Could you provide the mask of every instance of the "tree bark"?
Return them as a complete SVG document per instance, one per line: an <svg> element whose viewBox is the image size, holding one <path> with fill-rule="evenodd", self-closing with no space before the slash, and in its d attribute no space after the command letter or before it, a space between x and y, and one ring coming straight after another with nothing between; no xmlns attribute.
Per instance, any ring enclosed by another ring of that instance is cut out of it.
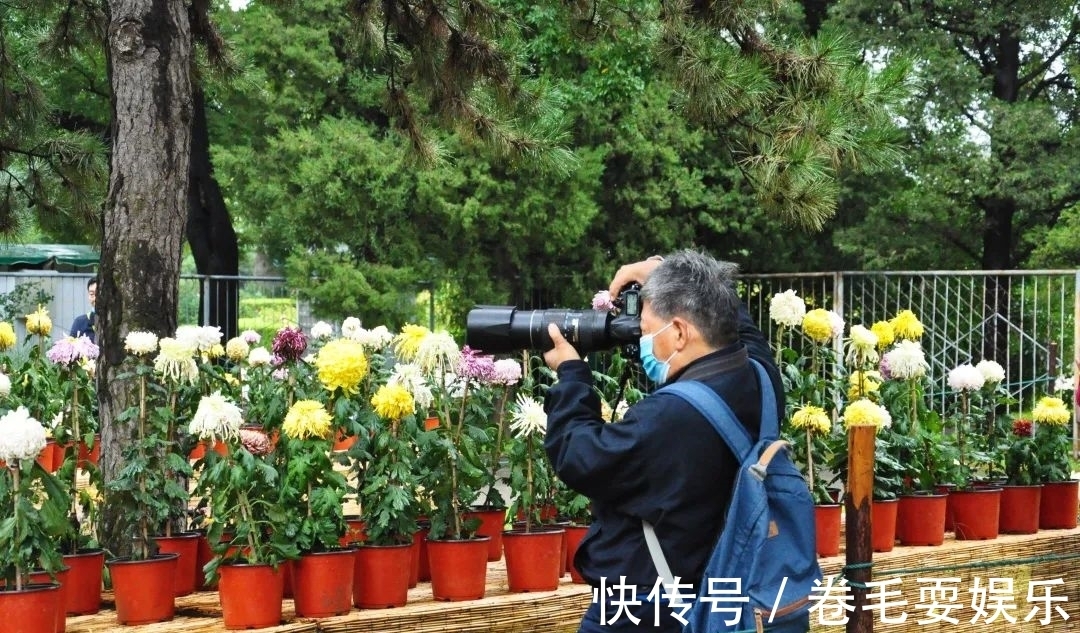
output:
<svg viewBox="0 0 1080 633"><path fill-rule="evenodd" d="M235 277L239 272L239 256L237 238L222 194L214 175L210 154L204 92L196 84L193 88L193 114L191 146L190 180L188 202L187 236L198 273L202 275ZM200 324L220 326L225 341L238 335L238 283L235 279L213 280L201 287L200 302ZM204 324L203 314L209 314Z"/></svg>
<svg viewBox="0 0 1080 633"><path fill-rule="evenodd" d="M97 384L102 441L101 467L106 489L99 525L103 545L116 555L128 554L132 544L123 512L107 489L121 467L121 447L135 436L134 424L120 421L119 416L135 399L135 383L121 378L125 336L131 331L150 331L162 336L173 335L176 325L180 257L187 209L192 103L191 84L192 42L185 0L109 0L108 11L107 57L112 93L112 147L109 186L102 226L103 237L97 303L98 320L97 341L101 349L98 365Z"/></svg>

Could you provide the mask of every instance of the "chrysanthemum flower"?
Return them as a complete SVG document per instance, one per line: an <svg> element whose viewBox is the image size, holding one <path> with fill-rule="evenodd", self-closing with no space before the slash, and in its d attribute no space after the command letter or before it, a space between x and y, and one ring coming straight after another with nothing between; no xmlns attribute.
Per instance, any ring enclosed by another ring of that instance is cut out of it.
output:
<svg viewBox="0 0 1080 633"><path fill-rule="evenodd" d="M390 344L394 340L394 335L384 326L380 325L370 330L363 328L359 328L348 337L364 346L368 350L380 352Z"/></svg>
<svg viewBox="0 0 1080 633"><path fill-rule="evenodd" d="M920 344L911 340L902 340L892 349L884 354L883 363L887 365L888 375L893 379L906 380L920 378L926 375L929 365Z"/></svg>
<svg viewBox="0 0 1080 633"><path fill-rule="evenodd" d="M26 328L28 333L43 336L47 336L51 334L52 328L52 323L48 313L44 306L39 305L36 311L30 314L26 315Z"/></svg>
<svg viewBox="0 0 1080 633"><path fill-rule="evenodd" d="M895 341L895 332L892 323L888 321L876 321L871 327L871 331L878 339L877 345L879 351L885 349Z"/></svg>
<svg viewBox="0 0 1080 633"><path fill-rule="evenodd" d="M227 342L225 348L226 355L232 362L240 362L248 358L251 349L249 343L239 336L231 339Z"/></svg>
<svg viewBox="0 0 1080 633"><path fill-rule="evenodd" d="M453 338L450 334L444 331L427 334L421 341L412 360L428 375L433 375L439 370L453 370L457 365L461 352Z"/></svg>
<svg viewBox="0 0 1080 633"><path fill-rule="evenodd" d="M370 402L375 412L381 417L388 420L398 420L415 412L416 404L409 390L404 385L393 383L388 383L381 386L372 397Z"/></svg>
<svg viewBox="0 0 1080 633"><path fill-rule="evenodd" d="M473 349L466 345L462 349L456 367L456 373L463 378L476 380L482 382L489 382L494 375L495 365L494 357L490 355L485 355Z"/></svg>
<svg viewBox="0 0 1080 633"><path fill-rule="evenodd" d="M849 378L848 399L853 400L869 396L871 394L878 392L882 381L882 375L877 371L870 370L868 371L855 371L850 374Z"/></svg>
<svg viewBox="0 0 1080 633"><path fill-rule="evenodd" d="M612 311L615 307L612 298L608 290L601 290L596 293L592 299L591 305L594 310L601 311Z"/></svg>
<svg viewBox="0 0 1080 633"><path fill-rule="evenodd" d="M99 348L85 336L75 337L68 336L56 341L46 353L46 357L51 361L65 368L69 368L85 359L96 359L99 354Z"/></svg>
<svg viewBox="0 0 1080 633"><path fill-rule="evenodd" d="M317 438L326 438L330 436L332 423L332 417L321 402L310 400L298 400L290 408L286 415L282 425L282 432L289 437L294 439Z"/></svg>
<svg viewBox="0 0 1080 633"><path fill-rule="evenodd" d="M1016 437L1032 437L1032 423L1030 420L1018 419L1013 422L1012 432Z"/></svg>
<svg viewBox="0 0 1080 633"><path fill-rule="evenodd" d="M417 408L424 411L430 407L434 399L431 388L419 367L411 363L400 363L395 365L393 373L388 380L388 384L398 384L404 387L412 396Z"/></svg>
<svg viewBox="0 0 1080 633"><path fill-rule="evenodd" d="M16 410L8 412L0 418L0 459L6 462L9 468L16 466L20 460L36 458L44 448L47 442L46 430L40 422L31 416L28 410L20 405Z"/></svg>
<svg viewBox="0 0 1080 633"><path fill-rule="evenodd" d="M156 372L166 378L179 382L193 383L197 380L199 372L198 365L193 356L197 351L190 346L190 343L171 338L161 338L159 342L159 352L154 361L154 367Z"/></svg>
<svg viewBox="0 0 1080 633"><path fill-rule="evenodd" d="M333 325L321 320L312 325L311 330L311 338L319 340L323 340L331 338L333 335Z"/></svg>
<svg viewBox="0 0 1080 633"><path fill-rule="evenodd" d="M402 327L400 333L393 339L393 348L396 355L399 359L405 362L413 362L419 350L421 343L431 332L425 327L412 324L407 324Z"/></svg>
<svg viewBox="0 0 1080 633"><path fill-rule="evenodd" d="M832 310L828 310L827 313L830 321L831 331L831 338L842 337L845 329L845 321L838 313Z"/></svg>
<svg viewBox="0 0 1080 633"><path fill-rule="evenodd" d="M146 331L131 331L125 337L125 351L134 355L148 355L157 351L158 347L158 338L156 334Z"/></svg>
<svg viewBox="0 0 1080 633"><path fill-rule="evenodd" d="M17 343L17 339L15 331L11 323L4 321L0 323L0 351L6 351L14 347Z"/></svg>
<svg viewBox="0 0 1080 633"><path fill-rule="evenodd" d="M892 319L891 324L896 338L914 341L920 340L924 332L924 327L913 312L910 310L902 310Z"/></svg>
<svg viewBox="0 0 1080 633"><path fill-rule="evenodd" d="M771 320L779 324L789 327L795 327L801 324L806 314L806 306L804 300L797 295L795 290L790 289L780 293L774 294L770 299L770 305L769 312Z"/></svg>
<svg viewBox="0 0 1080 633"><path fill-rule="evenodd" d="M1075 380L1073 377L1063 376L1059 376L1055 379L1054 390L1055 392L1068 391L1073 391L1075 384Z"/></svg>
<svg viewBox="0 0 1080 633"><path fill-rule="evenodd" d="M241 428L239 431L239 437L243 448L253 455L258 456L268 455L274 449L271 440L262 430Z"/></svg>
<svg viewBox="0 0 1080 633"><path fill-rule="evenodd" d="M173 338L186 344L198 351L200 353L207 353L216 345L220 344L222 335L219 326L182 325L177 328Z"/></svg>
<svg viewBox="0 0 1080 633"><path fill-rule="evenodd" d="M0 396L5 397L9 396L11 391L12 384L10 379L8 375L0 372Z"/></svg>
<svg viewBox="0 0 1080 633"><path fill-rule="evenodd" d="M848 348L847 361L849 365L855 365L859 363L876 363L879 357L877 349L878 343L878 338L872 331L861 325L853 325L850 329L849 343Z"/></svg>
<svg viewBox="0 0 1080 633"><path fill-rule="evenodd" d="M891 416L885 407L877 404L868 399L862 398L852 402L844 409L842 417L845 428L849 428L853 426L873 426L879 428L891 426Z"/></svg>
<svg viewBox="0 0 1080 633"><path fill-rule="evenodd" d="M342 336L346 338L355 339L360 332L364 329L360 320L356 317L351 316L344 319L341 328Z"/></svg>
<svg viewBox="0 0 1080 633"><path fill-rule="evenodd" d="M273 340L272 347L273 354L285 361L295 362L302 358L307 348L307 338L300 327L287 327L279 329Z"/></svg>
<svg viewBox="0 0 1080 633"><path fill-rule="evenodd" d="M802 320L802 330L813 341L819 343L826 343L834 336L833 322L828 310L817 308L806 313Z"/></svg>
<svg viewBox="0 0 1080 633"><path fill-rule="evenodd" d="M791 424L792 428L797 429L809 429L811 433L824 434L828 433L831 429L831 422L828 415L823 408L812 405L805 405L799 409L792 415Z"/></svg>
<svg viewBox="0 0 1080 633"><path fill-rule="evenodd" d="M494 362L494 370L490 382L497 385L505 385L507 386L516 384L522 378L522 369L521 365L518 361L511 359L501 359Z"/></svg>
<svg viewBox="0 0 1080 633"><path fill-rule="evenodd" d="M369 364L364 352L363 346L357 342L346 338L331 340L318 353L315 362L319 378L327 390L332 392L339 388L348 394L357 394L360 382L369 374Z"/></svg>
<svg viewBox="0 0 1080 633"><path fill-rule="evenodd" d="M211 394L201 398L189 425L189 433L204 440L215 441L219 440L226 441L238 438L240 429L243 422L243 415L239 407L219 392Z"/></svg>
<svg viewBox="0 0 1080 633"><path fill-rule="evenodd" d="M947 380L949 387L957 391L973 391L981 389L985 381L983 374L975 367L970 364L966 363L958 366L949 372Z"/></svg>
<svg viewBox="0 0 1080 633"><path fill-rule="evenodd" d="M270 365L272 358L270 352L264 347L258 347L252 348L248 354L247 361L249 365L253 366Z"/></svg>
<svg viewBox="0 0 1080 633"><path fill-rule="evenodd" d="M1040 399L1035 406L1032 412L1032 418L1036 423L1050 425L1067 425L1071 420L1072 416L1070 411L1061 398L1047 396Z"/></svg>
<svg viewBox="0 0 1080 633"><path fill-rule="evenodd" d="M996 384L1001 382L1006 378L1006 373L1004 369L1000 364L992 360L984 359L974 366L983 375L985 384Z"/></svg>
<svg viewBox="0 0 1080 633"><path fill-rule="evenodd" d="M524 394L519 394L516 400L515 405L511 413L509 428L514 435L521 438L529 437L534 434L545 435L547 425L547 415L544 410L543 403Z"/></svg>
<svg viewBox="0 0 1080 633"><path fill-rule="evenodd" d="M255 345L259 344L261 340L261 336L258 332L254 330L248 329L240 333L240 337L246 342L250 345Z"/></svg>

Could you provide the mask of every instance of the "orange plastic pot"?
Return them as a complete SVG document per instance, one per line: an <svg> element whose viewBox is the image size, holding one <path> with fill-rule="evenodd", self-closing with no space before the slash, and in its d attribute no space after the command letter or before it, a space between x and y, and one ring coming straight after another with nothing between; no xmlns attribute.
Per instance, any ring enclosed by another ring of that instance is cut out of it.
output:
<svg viewBox="0 0 1080 633"><path fill-rule="evenodd" d="M332 451L346 451L352 447L357 441L357 436L346 436L343 431L338 431L337 435L336 435L334 444L332 446Z"/></svg>
<svg viewBox="0 0 1080 633"><path fill-rule="evenodd" d="M1077 527L1078 499L1078 488L1080 481L1074 480L1060 482L1044 482L1041 497L1039 515L1039 529L1072 529Z"/></svg>
<svg viewBox="0 0 1080 633"><path fill-rule="evenodd" d="M293 572L295 561L291 559L283 562L279 568L281 571L283 579L283 598L293 599Z"/></svg>
<svg viewBox="0 0 1080 633"><path fill-rule="evenodd" d="M504 532L504 541L508 584L510 592L553 591L559 586L562 566L565 560L562 543L565 536L565 529L544 529L528 532L515 530Z"/></svg>
<svg viewBox="0 0 1080 633"><path fill-rule="evenodd" d="M339 538L339 545L345 547L356 543L360 543L364 542L366 538L365 529L365 522L357 517L346 518L347 529L346 533Z"/></svg>
<svg viewBox="0 0 1080 633"><path fill-rule="evenodd" d="M487 552L489 537L477 537L472 539L460 540L427 540L427 545L431 576L432 593L435 600L444 601L458 601L479 599L484 597L486 588Z"/></svg>
<svg viewBox="0 0 1080 633"><path fill-rule="evenodd" d="M955 490L949 493L953 516L955 536L957 540L989 540L997 538L999 531L999 516L1001 488L973 488L964 490Z"/></svg>
<svg viewBox="0 0 1080 633"><path fill-rule="evenodd" d="M899 505L898 498L889 500L873 500L871 504L871 544L873 552L891 552L895 546L897 513Z"/></svg>
<svg viewBox="0 0 1080 633"><path fill-rule="evenodd" d="M54 633L57 629L57 614L63 611L59 585L55 583L26 585L22 590L0 590L0 623L2 623L4 633Z"/></svg>
<svg viewBox="0 0 1080 633"><path fill-rule="evenodd" d="M48 439L45 446L40 453L36 460L45 470L51 473L56 471L62 463L56 463L56 455L59 448L55 440ZM62 452L61 459L62 461Z"/></svg>
<svg viewBox="0 0 1080 633"><path fill-rule="evenodd" d="M505 528L506 514L506 509L485 509L479 508L466 513L465 518L476 518L481 521L476 531L477 535L490 537L488 544L488 562L501 560L503 552L502 536Z"/></svg>
<svg viewBox="0 0 1080 633"><path fill-rule="evenodd" d="M94 436L92 447L87 445L83 440L79 442L77 462L79 468L87 469L90 464L98 465L100 457L100 436Z"/></svg>
<svg viewBox="0 0 1080 633"><path fill-rule="evenodd" d="M999 532L1006 534L1033 534L1038 532L1039 524L1042 485L1007 485L1002 488L999 515Z"/></svg>
<svg viewBox="0 0 1080 633"><path fill-rule="evenodd" d="M941 545L944 540L946 508L948 494L918 494L900 497L897 518L897 538L901 545L913 545L936 546Z"/></svg>
<svg viewBox="0 0 1080 633"><path fill-rule="evenodd" d="M363 545L356 549L353 591L353 605L362 609L374 609L398 607L406 605L412 566L413 544L408 544L383 546Z"/></svg>
<svg viewBox="0 0 1080 633"><path fill-rule="evenodd" d="M172 620L175 614L175 602L174 589L178 554L160 554L147 560L115 559L106 563L110 571L114 593L116 615L119 624L130 625L147 624Z"/></svg>
<svg viewBox="0 0 1080 633"><path fill-rule="evenodd" d="M270 565L226 564L219 567L220 576L218 589L225 628L230 630L273 627L281 623L284 585L284 578L280 567L276 569Z"/></svg>
<svg viewBox="0 0 1080 633"><path fill-rule="evenodd" d="M196 575L201 569L198 565L198 555L200 534L196 532L187 532L168 537L162 536L154 537L160 553L167 554L174 553L178 555L174 585L174 596L188 596L195 591L197 584Z"/></svg>
<svg viewBox="0 0 1080 633"><path fill-rule="evenodd" d="M348 613L352 607L355 554L355 549L342 549L322 552L304 554L294 562L293 573L293 597L297 616L314 618L327 617Z"/></svg>
<svg viewBox="0 0 1080 633"><path fill-rule="evenodd" d="M430 568L427 550L427 537L430 530L429 526L425 523L419 525L417 530L413 536L413 547L412 551L413 561L413 568L411 572L409 583L410 588L416 587L419 581L430 581Z"/></svg>
<svg viewBox="0 0 1080 633"><path fill-rule="evenodd" d="M437 429L440 425L440 418L433 416L426 418L424 422L424 427L425 431L431 431Z"/></svg>
<svg viewBox="0 0 1080 633"><path fill-rule="evenodd" d="M819 557L826 557L835 556L839 554L841 508L839 504L814 505L815 515L816 550Z"/></svg>
<svg viewBox="0 0 1080 633"><path fill-rule="evenodd" d="M29 574L28 579L31 584L48 585L56 582L59 586L59 604L55 611L55 622L54 629L55 633L65 633L66 629L66 614L65 610L67 586L68 567L64 567L55 573L55 580L46 572L42 571Z"/></svg>
<svg viewBox="0 0 1080 633"><path fill-rule="evenodd" d="M105 555L103 550L95 549L91 550L82 550L77 553L63 556L64 563L69 569L66 581L67 586L64 592L65 610L67 615L91 615L100 612L103 571Z"/></svg>
<svg viewBox="0 0 1080 633"><path fill-rule="evenodd" d="M566 565L573 583L578 584L587 584L574 564L574 558L581 542L588 532L588 526L570 525L565 528L567 548L566 549Z"/></svg>

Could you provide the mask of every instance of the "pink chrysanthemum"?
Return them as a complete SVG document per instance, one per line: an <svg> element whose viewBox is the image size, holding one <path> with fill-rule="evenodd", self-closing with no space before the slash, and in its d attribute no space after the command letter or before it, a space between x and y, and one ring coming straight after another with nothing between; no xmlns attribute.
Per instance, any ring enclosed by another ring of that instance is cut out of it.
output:
<svg viewBox="0 0 1080 633"><path fill-rule="evenodd" d="M494 357L489 355L484 355L466 345L462 349L460 358L457 364L456 372L459 377L481 381L489 381L494 374L495 370L495 364Z"/></svg>
<svg viewBox="0 0 1080 633"><path fill-rule="evenodd" d="M240 429L240 440L244 448L253 455L260 456L265 455L270 453L272 449L272 444L269 438L263 431L254 429Z"/></svg>
<svg viewBox="0 0 1080 633"><path fill-rule="evenodd" d="M608 311L612 310L616 307L613 302L609 291L605 290L601 290L595 294L592 300L592 309L600 311Z"/></svg>
<svg viewBox="0 0 1080 633"><path fill-rule="evenodd" d="M520 381L522 374L522 369L521 365L518 361L511 359L503 359L495 361L493 374L490 381L494 384L503 385L513 385Z"/></svg>
<svg viewBox="0 0 1080 633"><path fill-rule="evenodd" d="M273 341L272 348L273 353L284 361L297 361L303 356L307 348L307 338L302 329L298 327L284 327L277 332Z"/></svg>
<svg viewBox="0 0 1080 633"><path fill-rule="evenodd" d="M83 360L95 360L99 354L99 348L85 336L75 338L70 336L59 340L46 352L47 359L59 365L69 367Z"/></svg>

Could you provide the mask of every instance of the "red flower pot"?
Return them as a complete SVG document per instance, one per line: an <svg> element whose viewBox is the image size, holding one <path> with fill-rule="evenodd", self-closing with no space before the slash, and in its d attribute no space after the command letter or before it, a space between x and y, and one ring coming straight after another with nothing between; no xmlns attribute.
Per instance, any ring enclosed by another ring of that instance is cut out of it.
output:
<svg viewBox="0 0 1080 633"><path fill-rule="evenodd" d="M428 555L430 564L432 593L435 600L446 601L456 601L480 599L485 596L486 582L488 537L477 537L472 539L460 540L427 540Z"/></svg>
<svg viewBox="0 0 1080 633"><path fill-rule="evenodd" d="M588 526L570 525L565 528L566 540L567 545L566 550L566 565L571 577L572 582L576 584L585 584L585 581L574 564L574 558L581 542L584 538L588 531Z"/></svg>
<svg viewBox="0 0 1080 633"><path fill-rule="evenodd" d="M200 534L196 532L187 532L168 537L164 536L154 537L154 541L158 544L159 552L165 554L174 553L178 555L174 585L175 596L184 596L189 595L195 591L197 585L196 576L201 569L198 565L198 555Z"/></svg>
<svg viewBox="0 0 1080 633"><path fill-rule="evenodd" d="M339 538L339 545L343 547L349 546L355 543L361 543L366 540L365 527L365 522L357 517L346 518L347 529L346 533Z"/></svg>
<svg viewBox="0 0 1080 633"><path fill-rule="evenodd" d="M413 567L410 575L409 588L415 587L421 581L431 581L430 568L427 550L427 536L429 532L429 526L425 524L421 524L413 536L413 546L412 550L413 562Z"/></svg>
<svg viewBox="0 0 1080 633"><path fill-rule="evenodd" d="M900 545L917 545L934 546L941 545L944 541L946 505L948 494L917 494L899 497L896 532Z"/></svg>
<svg viewBox="0 0 1080 633"><path fill-rule="evenodd" d="M1032 534L1037 533L1039 526L1040 505L1042 485L1007 485L1002 488L1000 500L999 521L999 532L1005 534Z"/></svg>
<svg viewBox="0 0 1080 633"><path fill-rule="evenodd" d="M329 551L303 554L293 565L293 590L296 615L300 617L323 618L347 613L352 609L353 586L355 567L355 549L341 549Z"/></svg>
<svg viewBox="0 0 1080 633"><path fill-rule="evenodd" d="M1077 527L1078 499L1078 488L1080 481L1074 480L1044 483L1041 495L1039 514L1039 529L1072 529Z"/></svg>
<svg viewBox="0 0 1080 633"><path fill-rule="evenodd" d="M488 544L488 562L501 560L503 552L503 532L505 527L506 515L506 509L478 509L466 513L465 518L476 518L480 520L480 524L476 531L476 535L490 537Z"/></svg>
<svg viewBox="0 0 1080 633"><path fill-rule="evenodd" d="M106 563L110 571L114 592L116 616L119 624L130 625L147 624L172 620L175 614L175 599L174 592L178 554L160 554L152 558L144 560L116 559Z"/></svg>
<svg viewBox="0 0 1080 633"><path fill-rule="evenodd" d="M45 470L51 473L56 471L62 463L62 453L61 451L60 463L56 463L56 455L59 448L55 440L51 438L47 440L46 445L42 450L36 460Z"/></svg>
<svg viewBox="0 0 1080 633"><path fill-rule="evenodd" d="M896 538L896 525L899 503L897 499L889 500L873 500L871 504L871 543L873 552L888 552L893 550Z"/></svg>
<svg viewBox="0 0 1080 633"><path fill-rule="evenodd" d="M224 564L219 567L220 580L218 589L225 628L231 630L238 629L261 628L276 626L281 623L284 578L280 567L276 569L270 565Z"/></svg>
<svg viewBox="0 0 1080 633"><path fill-rule="evenodd" d="M413 568L413 544L381 546L363 545L356 549L353 594L353 606L364 609L373 609L397 607L406 605L411 573Z"/></svg>
<svg viewBox="0 0 1080 633"><path fill-rule="evenodd" d="M954 523L954 531L957 540L986 540L997 539L998 533L1001 488L994 488L975 488L963 490L953 490L950 494Z"/></svg>
<svg viewBox="0 0 1080 633"><path fill-rule="evenodd" d="M503 533L508 584L510 592L553 591L558 587L560 580L560 570L565 560L562 543L565 536L565 530L544 528L536 531L528 532L514 530Z"/></svg>
<svg viewBox="0 0 1080 633"><path fill-rule="evenodd" d="M5 633L55 633L57 624L57 613L63 611L59 585L55 583L26 585L22 590L0 590L0 619Z"/></svg>
<svg viewBox="0 0 1080 633"><path fill-rule="evenodd" d="M63 556L64 563L69 569L66 580L67 586L64 596L65 603L64 608L68 615L91 615L99 612L101 603L101 596L104 562L105 555L103 550L96 549L81 551L77 553Z"/></svg>
<svg viewBox="0 0 1080 633"><path fill-rule="evenodd" d="M84 441L79 440L78 456L78 460L77 464L80 469L87 469L90 464L98 465L100 457L100 436L95 435L93 442L92 447L87 445Z"/></svg>
<svg viewBox="0 0 1080 633"><path fill-rule="evenodd" d="M839 555L841 508L840 504L824 504L815 506L815 528L817 553L819 557L827 557Z"/></svg>
<svg viewBox="0 0 1080 633"><path fill-rule="evenodd" d="M28 577L31 584L49 585L55 582L59 585L59 602L55 612L55 620L54 629L55 633L65 633L66 629L66 597L68 581L67 578L70 568L64 567L55 573L55 580L46 572L42 571L31 573Z"/></svg>
<svg viewBox="0 0 1080 633"><path fill-rule="evenodd" d="M357 436L346 436L343 431L338 430L334 443L332 446L332 451L346 451L354 445L357 440Z"/></svg>

